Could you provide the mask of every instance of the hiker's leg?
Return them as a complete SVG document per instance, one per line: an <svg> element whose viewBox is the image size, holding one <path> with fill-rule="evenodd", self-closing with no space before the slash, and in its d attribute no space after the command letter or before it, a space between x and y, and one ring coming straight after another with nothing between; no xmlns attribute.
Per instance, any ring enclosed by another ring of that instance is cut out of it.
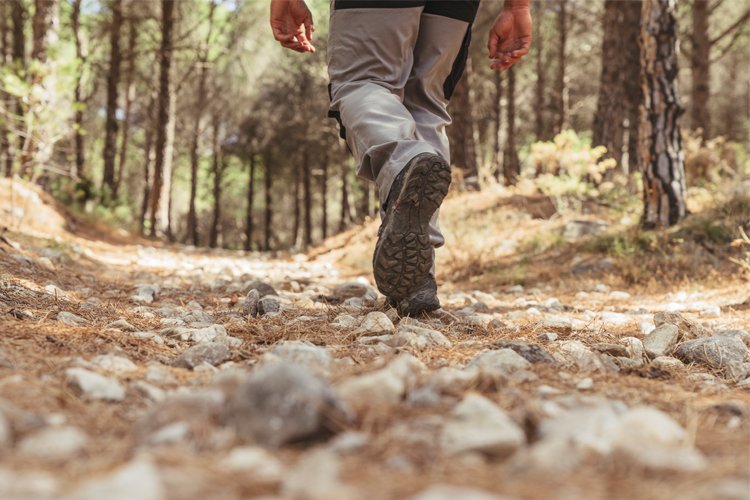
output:
<svg viewBox="0 0 750 500"><path fill-rule="evenodd" d="M417 138L432 145L445 160L450 162L449 146L446 128L451 122L447 109L449 99L464 70L471 38L471 24L476 16L479 0L428 1L420 19L419 32L414 50L414 63L404 91L404 104L415 120ZM444 243L444 239L440 231L438 221L439 210L433 217L430 228L430 241L436 248Z"/></svg>
<svg viewBox="0 0 750 500"><path fill-rule="evenodd" d="M418 37L420 20L426 0L417 1L405 0L396 1L380 0L333 0L331 8L328 49L331 105L329 115L340 121L342 135L346 140L357 162L359 176L376 181L381 205L386 201L393 179L411 159L421 153L437 153L435 145L418 137L415 119L403 103L404 91L414 60L413 52Z"/></svg>

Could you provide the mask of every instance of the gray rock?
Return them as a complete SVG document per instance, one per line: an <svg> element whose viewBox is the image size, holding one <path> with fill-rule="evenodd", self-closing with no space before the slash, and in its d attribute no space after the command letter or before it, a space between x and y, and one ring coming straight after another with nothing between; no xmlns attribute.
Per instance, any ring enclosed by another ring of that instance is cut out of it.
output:
<svg viewBox="0 0 750 500"><path fill-rule="evenodd" d="M247 294L242 305L242 310L245 315L254 317L258 315L258 304L261 297L259 291L256 289L251 289Z"/></svg>
<svg viewBox="0 0 750 500"><path fill-rule="evenodd" d="M555 317L550 317L542 320L537 323L536 328L549 331L553 331L565 335L567 335L571 333L573 329L573 323L570 318L562 316Z"/></svg>
<svg viewBox="0 0 750 500"><path fill-rule="evenodd" d="M218 342L208 342L193 346L185 350L174 362L174 366L184 368L193 369L203 363L207 363L213 367L231 358L231 351L225 344Z"/></svg>
<svg viewBox="0 0 750 500"><path fill-rule="evenodd" d="M359 336L382 335L391 334L395 332L395 327L392 321L385 313L378 311L374 311L367 314L357 330L353 333Z"/></svg>
<svg viewBox="0 0 750 500"><path fill-rule="evenodd" d="M88 324L88 320L85 319L75 314L66 311L62 311L57 314L57 320L68 326L82 326Z"/></svg>
<svg viewBox="0 0 750 500"><path fill-rule="evenodd" d="M353 316L346 314L338 315L331 324L332 327L346 329L359 327L361 321Z"/></svg>
<svg viewBox="0 0 750 500"><path fill-rule="evenodd" d="M349 403L358 408L386 409L402 400L406 393L416 387L421 375L426 369L423 363L413 356L407 353L402 353L382 369L347 379L337 386L337 392Z"/></svg>
<svg viewBox="0 0 750 500"><path fill-rule="evenodd" d="M557 344L558 350L555 354L555 358L563 364L576 366L580 371L617 371L617 367L611 360L591 351L579 341L564 341Z"/></svg>
<svg viewBox="0 0 750 500"><path fill-rule="evenodd" d="M588 236L598 234L607 229L608 228L608 224L602 221L590 220L573 220L566 223L563 229L563 237L567 240L576 240Z"/></svg>
<svg viewBox="0 0 750 500"><path fill-rule="evenodd" d="M706 338L701 338L684 342L677 346L674 352L675 357L686 363L697 363L720 371L724 376L734 379L742 378L747 373L744 365L748 355L748 349L739 338L715 336Z"/></svg>
<svg viewBox="0 0 750 500"><path fill-rule="evenodd" d="M750 332L744 329L737 330L725 330L717 332L715 336L720 337L729 337L736 338L740 340L747 346L750 348Z"/></svg>
<svg viewBox="0 0 750 500"><path fill-rule="evenodd" d="M158 469L150 460L137 458L132 461L103 476L86 480L69 494L62 499L67 500L99 500L103 499L112 500L162 500L167 498L167 491L160 477Z"/></svg>
<svg viewBox="0 0 750 500"><path fill-rule="evenodd" d="M395 335L386 343L392 347L400 347L407 346L421 351L433 347L451 347L452 343L439 331L428 328L424 328L401 323L398 328Z"/></svg>
<svg viewBox="0 0 750 500"><path fill-rule="evenodd" d="M260 299L258 303L258 314L262 316L280 312L280 306L279 301L269 296L267 296Z"/></svg>
<svg viewBox="0 0 750 500"><path fill-rule="evenodd" d="M440 438L442 448L449 454L457 454L467 452L476 452L495 457L504 457L513 453L525 443L525 435L523 431L507 414L491 401L477 393L470 393L455 407L443 428Z"/></svg>
<svg viewBox="0 0 750 500"><path fill-rule="evenodd" d="M2 450L11 443L12 436L12 432L11 423L0 409L0 450Z"/></svg>
<svg viewBox="0 0 750 500"><path fill-rule="evenodd" d="M452 367L443 367L432 373L428 379L426 386L441 394L456 396L461 396L468 390L474 388L478 384L480 372L479 368L472 368L460 369Z"/></svg>
<svg viewBox="0 0 750 500"><path fill-rule="evenodd" d="M240 384L227 403L225 421L234 428L239 437L247 441L275 447L316 437L327 432L337 432L342 422L348 421L350 417L347 408L324 381L305 369L286 363L275 363L259 368L249 375L245 381Z"/></svg>
<svg viewBox="0 0 750 500"><path fill-rule="evenodd" d="M543 342L552 342L558 339L558 334L553 332L544 332L537 335L537 339Z"/></svg>
<svg viewBox="0 0 750 500"><path fill-rule="evenodd" d="M707 329L697 322L684 317L681 314L673 312L659 312L654 315L654 323L656 327L658 327L663 324L668 323L676 325L679 331L679 340L686 340L707 337L712 335L711 331Z"/></svg>
<svg viewBox="0 0 750 500"><path fill-rule="evenodd" d="M410 500L503 500L503 497L479 489L468 487L463 487L447 485L433 485L410 498Z"/></svg>
<svg viewBox="0 0 750 500"><path fill-rule="evenodd" d="M643 363L646 357L646 353L645 348L642 341L635 337L623 337L621 340L625 347L627 355L627 357L639 364Z"/></svg>
<svg viewBox="0 0 750 500"><path fill-rule="evenodd" d="M121 401L125 398L125 390L117 380L107 377L101 375L83 368L68 368L65 373L68 382L73 386L80 390L86 398L94 400Z"/></svg>
<svg viewBox="0 0 750 500"><path fill-rule="evenodd" d="M260 298L268 296L278 296L277 292L270 284L260 281L252 281L245 284L244 288L248 293L253 290L257 290L259 294Z"/></svg>
<svg viewBox="0 0 750 500"><path fill-rule="evenodd" d="M303 456L292 470L288 471L282 482L281 490L282 498L313 500L341 500L356 499L362 497L350 487L342 483L339 476L341 467L340 460L336 454L326 449L318 449Z"/></svg>
<svg viewBox="0 0 750 500"><path fill-rule="evenodd" d="M316 346L310 342L300 341L283 341L276 344L272 350L272 354L280 358L289 363L305 367L312 370L325 373L329 370L332 362L332 357L329 351L322 347Z"/></svg>
<svg viewBox="0 0 750 500"><path fill-rule="evenodd" d="M484 376L495 378L505 378L513 372L519 370L526 369L531 366L531 363L511 349L507 349L492 350L479 353L473 358L467 366L467 368L476 368Z"/></svg>
<svg viewBox="0 0 750 500"><path fill-rule="evenodd" d="M96 356L90 363L104 371L115 374L121 374L131 372L137 370L137 366L130 360L124 357L111 354Z"/></svg>
<svg viewBox="0 0 750 500"><path fill-rule="evenodd" d="M355 298L360 298L367 294L370 289L368 285L358 282L346 282L334 286L333 295L342 299Z"/></svg>
<svg viewBox="0 0 750 500"><path fill-rule="evenodd" d="M43 472L32 472L21 469L15 468L14 469L2 467L0 470L0 498L11 500L47 500L60 498L60 485L59 480L49 473Z"/></svg>
<svg viewBox="0 0 750 500"><path fill-rule="evenodd" d="M663 323L645 336L643 343L646 352L651 359L661 356L665 356L670 354L676 345L679 337L679 330L676 325L669 323Z"/></svg>
<svg viewBox="0 0 750 500"><path fill-rule="evenodd" d="M499 349L510 349L514 351L522 357L531 363L555 363L554 357L543 348L537 345L515 340L498 340L493 343L492 346Z"/></svg>
<svg viewBox="0 0 750 500"><path fill-rule="evenodd" d="M607 354L611 356L618 357L629 357L627 348L623 345L606 343L596 343L591 346L593 350L602 353Z"/></svg>
<svg viewBox="0 0 750 500"><path fill-rule="evenodd" d="M82 451L89 444L89 438L85 433L76 427L67 426L65 427L50 427L40 430L29 435L22 439L18 445L18 450L23 456L54 461L62 461L71 459Z"/></svg>
<svg viewBox="0 0 750 500"><path fill-rule="evenodd" d="M134 295L130 297L131 301L149 304L153 303L156 299L161 289L159 285L143 284L145 285L137 285Z"/></svg>
<svg viewBox="0 0 750 500"><path fill-rule="evenodd" d="M123 319L119 319L109 324L108 327L126 332L134 332L138 330L135 327L125 320Z"/></svg>
<svg viewBox="0 0 750 500"><path fill-rule="evenodd" d="M651 361L651 367L661 370L672 373L680 371L685 369L685 364L677 358L666 356L660 356Z"/></svg>

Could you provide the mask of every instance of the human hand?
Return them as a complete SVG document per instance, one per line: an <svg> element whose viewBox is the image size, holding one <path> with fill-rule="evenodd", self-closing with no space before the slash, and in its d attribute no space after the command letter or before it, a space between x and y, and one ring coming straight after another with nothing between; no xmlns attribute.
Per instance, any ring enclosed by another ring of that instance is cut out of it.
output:
<svg viewBox="0 0 750 500"><path fill-rule="evenodd" d="M271 0L270 13L270 22L274 37L283 47L303 53L308 52L312 53L316 51L312 43L312 34L315 30L311 12L303 0Z"/></svg>
<svg viewBox="0 0 750 500"><path fill-rule="evenodd" d="M526 5L518 6L505 7L494 22L489 35L488 46L489 56L491 60L491 68L495 70L507 70L522 59L529 51L532 39L532 19L528 2L519 2Z"/></svg>

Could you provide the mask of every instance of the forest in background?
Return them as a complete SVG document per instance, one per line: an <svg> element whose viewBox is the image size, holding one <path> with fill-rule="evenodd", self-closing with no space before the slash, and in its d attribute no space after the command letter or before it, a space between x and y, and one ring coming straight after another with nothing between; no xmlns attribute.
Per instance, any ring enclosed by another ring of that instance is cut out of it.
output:
<svg viewBox="0 0 750 500"><path fill-rule="evenodd" d="M328 7L327 0L308 1L315 17L317 55L309 56L284 51L273 39L268 24L267 0L4 0L0 6L0 172L38 182L75 212L154 237L201 246L268 250L306 247L377 214L375 189L356 178L353 164L333 122L326 117L328 102L325 59ZM643 103L640 47L642 2L557 0L534 2L535 38L532 53L509 73L492 73L486 59L485 36L503 2L484 0L475 24L469 64L449 106L455 121L449 129L454 164L462 189L481 189L494 183L513 184L532 177L545 194L584 184L589 194L603 199L620 191L639 198L638 136L639 108ZM686 110L681 119L688 185L706 185L747 172L747 151L750 145L750 6L747 1L693 0L676 2L676 32L679 98Z"/></svg>

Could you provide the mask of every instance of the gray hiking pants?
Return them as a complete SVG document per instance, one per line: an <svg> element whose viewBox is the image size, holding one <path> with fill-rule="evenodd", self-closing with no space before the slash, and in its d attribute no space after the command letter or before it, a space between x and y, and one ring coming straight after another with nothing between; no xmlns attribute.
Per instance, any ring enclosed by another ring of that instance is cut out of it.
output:
<svg viewBox="0 0 750 500"><path fill-rule="evenodd" d="M329 92L331 100L329 115L339 121L341 132L357 162L359 176L376 182L381 208L385 203L394 179L413 157L421 153L437 153L450 163L449 146L445 128L452 121L446 109L451 94L463 72L470 42L471 26L477 11L479 0L332 0L328 49ZM436 212L431 223L430 242L437 247L445 242L439 229Z"/></svg>

